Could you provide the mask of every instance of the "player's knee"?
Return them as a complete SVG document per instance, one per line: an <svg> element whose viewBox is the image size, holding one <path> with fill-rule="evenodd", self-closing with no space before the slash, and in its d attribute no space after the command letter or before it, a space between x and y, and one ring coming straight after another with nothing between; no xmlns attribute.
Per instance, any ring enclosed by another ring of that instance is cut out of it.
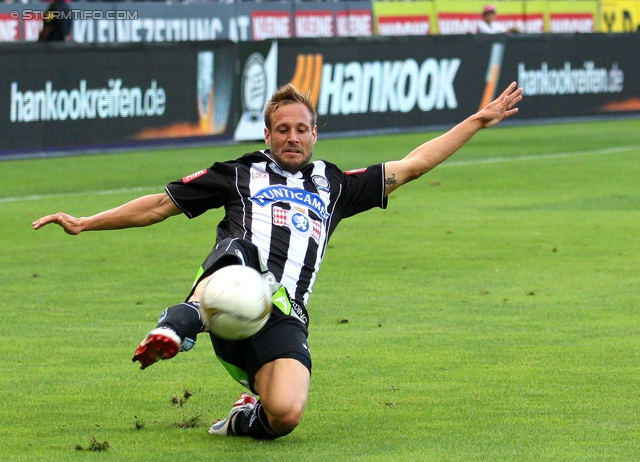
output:
<svg viewBox="0 0 640 462"><path fill-rule="evenodd" d="M299 424L301 422L304 411L304 404L296 403L292 405L278 410L273 413L266 412L269 420L269 424L274 432L278 435L281 436L291 433Z"/></svg>

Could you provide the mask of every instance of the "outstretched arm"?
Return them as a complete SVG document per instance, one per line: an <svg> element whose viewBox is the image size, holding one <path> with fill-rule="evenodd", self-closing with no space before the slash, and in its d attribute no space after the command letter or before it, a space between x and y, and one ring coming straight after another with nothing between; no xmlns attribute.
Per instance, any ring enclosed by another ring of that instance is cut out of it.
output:
<svg viewBox="0 0 640 462"><path fill-rule="evenodd" d="M480 130L494 125L517 112L516 104L522 100L522 88L517 89L514 81L500 96L481 110L468 118L444 134L419 146L401 160L385 163L385 194L388 195L398 187L423 175L441 163L453 154L467 142Z"/></svg>
<svg viewBox="0 0 640 462"><path fill-rule="evenodd" d="M148 226L162 221L171 216L178 215L181 211L166 193L143 196L113 209L105 211L89 217L77 218L61 212L43 217L33 223L33 228L36 230L50 223L55 223L62 227L67 234L76 235L83 231L104 230L109 230Z"/></svg>

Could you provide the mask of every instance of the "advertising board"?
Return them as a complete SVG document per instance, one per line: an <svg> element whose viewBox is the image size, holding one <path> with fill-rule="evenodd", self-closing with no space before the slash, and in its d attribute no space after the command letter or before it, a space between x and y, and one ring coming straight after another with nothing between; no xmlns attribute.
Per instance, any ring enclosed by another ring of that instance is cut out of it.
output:
<svg viewBox="0 0 640 462"><path fill-rule="evenodd" d="M518 121L640 113L639 34L560 34L466 35L443 36L314 38L239 42L221 41L150 44L4 44L0 51L0 154L20 152L127 146L198 140L202 142L260 140L265 136L261 110L274 89L289 82L308 95L317 109L319 131L338 135L424 129L452 125L472 114L493 99L503 87L516 80L524 89L524 99L520 106Z"/></svg>
<svg viewBox="0 0 640 462"><path fill-rule="evenodd" d="M233 66L235 51L231 42L208 42L197 46L193 44L149 45L131 45L103 48L62 44L53 48L44 45L4 46L0 55L0 150L64 148L81 145L102 145L186 137L229 137L228 122L231 116L231 90L233 86Z"/></svg>
<svg viewBox="0 0 640 462"><path fill-rule="evenodd" d="M636 0L602 0L601 4L602 14L602 31L610 33L630 33L640 31L640 2Z"/></svg>
<svg viewBox="0 0 640 462"><path fill-rule="evenodd" d="M506 48L503 63L505 78L515 80L523 87L525 96L518 118L545 118L602 115L640 111L640 75L637 71L640 61L637 51L640 44L640 36L579 34L568 36L521 37L509 41Z"/></svg>

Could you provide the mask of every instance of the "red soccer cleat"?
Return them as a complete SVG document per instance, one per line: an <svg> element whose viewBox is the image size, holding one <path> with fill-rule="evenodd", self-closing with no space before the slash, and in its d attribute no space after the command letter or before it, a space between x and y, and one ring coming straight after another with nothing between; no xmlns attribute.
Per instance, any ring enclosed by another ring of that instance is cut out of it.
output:
<svg viewBox="0 0 640 462"><path fill-rule="evenodd" d="M233 434L230 431L230 425L232 422L232 418L239 413L245 411L249 411L253 409L257 403L256 398L247 394L244 391L233 405L228 417L225 419L218 420L214 422L208 432L212 434L220 435L224 436Z"/></svg>
<svg viewBox="0 0 640 462"><path fill-rule="evenodd" d="M133 362L138 361L141 363L141 369L144 369L160 360L164 360L172 358L177 355L180 349L180 339L174 331L168 328L156 328L149 333L136 349L132 359Z"/></svg>

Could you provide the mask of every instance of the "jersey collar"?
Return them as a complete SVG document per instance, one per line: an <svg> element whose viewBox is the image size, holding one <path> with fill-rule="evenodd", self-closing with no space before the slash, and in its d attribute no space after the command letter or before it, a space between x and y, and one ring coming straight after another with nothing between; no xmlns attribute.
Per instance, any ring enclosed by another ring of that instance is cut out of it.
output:
<svg viewBox="0 0 640 462"><path fill-rule="evenodd" d="M303 175L301 171L293 173L286 171L280 167L277 163L270 155L269 149L260 151L271 161L267 165L268 170L272 173L289 178L297 178L295 179L303 178Z"/></svg>

